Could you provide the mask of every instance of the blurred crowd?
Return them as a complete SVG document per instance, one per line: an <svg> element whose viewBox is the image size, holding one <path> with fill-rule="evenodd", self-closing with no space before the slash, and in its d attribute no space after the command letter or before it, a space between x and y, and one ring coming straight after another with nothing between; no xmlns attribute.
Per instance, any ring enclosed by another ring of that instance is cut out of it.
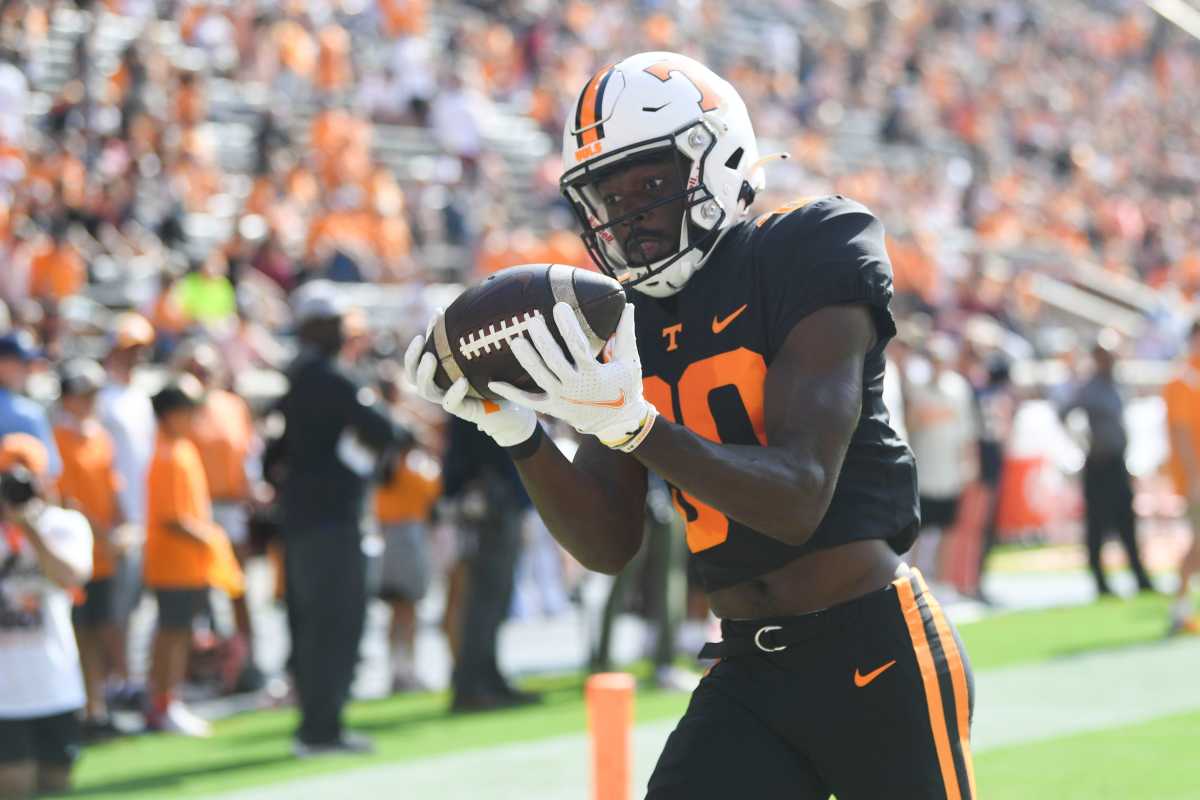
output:
<svg viewBox="0 0 1200 800"><path fill-rule="evenodd" d="M0 292L20 322L38 321L52 335L61 302L94 285L93 298L144 305L159 331L171 338L192 325L228 330L244 318L282 324L279 299L309 278L407 284L468 277L516 262L587 260L557 186L562 125L576 93L598 65L641 49L675 50L697 57L733 81L747 101L761 140L794 158L770 169L766 207L804 194L840 192L861 200L886 221L898 292L909 307L934 312L937 326L962 336L966 317L977 313L999 322L1021 354L1044 351L1032 273L1064 274L1081 261L1188 299L1200 283L1197 137L1197 43L1139 3L1116 0L1043 4L1003 0L845 3L782 1L747 8L708 2L467 2L442 7L419 0L264 4L113 2L92 4L8 3L0 27L5 63L0 71L0 241L7 265ZM520 136L526 162L515 161L504 137ZM1152 347L1160 358L1183 340Z"/></svg>
<svg viewBox="0 0 1200 800"><path fill-rule="evenodd" d="M1005 453L1020 403L1034 395L1013 386L1013 363L1092 346L1097 320L1066 325L1048 313L1036 276L1066 278L1081 264L1150 292L1162 317L1092 353L1168 358L1185 353L1188 314L1200 273L1200 45L1138 3L1125 0L830 2L787 0L747 5L689 0L429 3L425 0L293 0L283 3L15 0L0 7L0 334L0 365L0 434L25 432L43 440L47 494L87 515L95 536L94 580L116 579L112 616L77 619L90 719L100 735L107 731L107 702L148 706L151 724L196 734L205 726L163 698L139 698L124 638L146 565L148 473L162 442L163 406L190 411L174 433L195 444L213 512L195 538L227 541L234 560L202 582L240 594L240 561L268 555L282 577L286 558L271 535L279 483L262 464L276 431L279 390L266 377L292 368L316 301L301 296L316 281L372 286L358 308L338 309L338 345L325 353L378 401L394 430L364 473L382 484L371 504L384 541L381 594L391 605L396 689L414 688L415 607L432 584L446 587L445 629L456 653L470 625L495 630L462 596L472 577L508 607L534 606L555 614L577 590L578 570L559 553L517 495L494 497L447 452L446 420L407 398L394 361L397 341L422 328L439 284L470 281L506 265L544 261L589 265L569 209L558 194L561 130L578 90L600 65L641 49L673 50L697 57L728 78L745 97L765 152L789 151L792 159L770 165L764 209L806 194L843 193L870 206L888 227L902 336L894 350L890 406L919 452L927 526L976 531L931 547L932 571L965 594L979 594L979 571L995 535ZM237 601L212 674L223 691L258 687L250 615ZM438 553L431 517L463 531L487 518L501 504L514 526L501 556L509 575L472 574L471 554L496 544L458 535ZM495 673L494 653L471 652L461 708L488 708L527 700ZM179 683L181 646L200 670L202 645L156 639L154 682ZM77 476L111 472L111 497L92 497ZM515 570L537 575L535 592L512 596ZM1073 399L1069 374L1052 397L1065 412Z"/></svg>

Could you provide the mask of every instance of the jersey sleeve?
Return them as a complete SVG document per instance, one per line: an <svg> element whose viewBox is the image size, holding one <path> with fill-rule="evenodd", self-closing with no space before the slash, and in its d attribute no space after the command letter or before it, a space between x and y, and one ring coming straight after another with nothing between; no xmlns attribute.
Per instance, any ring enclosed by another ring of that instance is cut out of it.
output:
<svg viewBox="0 0 1200 800"><path fill-rule="evenodd" d="M759 220L760 236L755 256L762 270L768 346L773 356L793 327L810 314L826 306L846 304L861 304L870 308L881 343L895 335L896 329L889 307L892 294L892 267L886 251L882 224L864 205L840 196L827 196L782 213L771 214Z"/></svg>

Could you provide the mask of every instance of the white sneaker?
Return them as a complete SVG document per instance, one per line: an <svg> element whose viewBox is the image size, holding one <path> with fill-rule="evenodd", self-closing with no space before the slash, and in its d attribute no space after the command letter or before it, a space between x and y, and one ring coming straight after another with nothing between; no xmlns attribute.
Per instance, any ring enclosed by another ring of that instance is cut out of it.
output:
<svg viewBox="0 0 1200 800"><path fill-rule="evenodd" d="M209 722L198 716L184 705L181 701L176 700L170 703L161 719L161 731L174 733L197 738L209 738L212 734L212 728Z"/></svg>

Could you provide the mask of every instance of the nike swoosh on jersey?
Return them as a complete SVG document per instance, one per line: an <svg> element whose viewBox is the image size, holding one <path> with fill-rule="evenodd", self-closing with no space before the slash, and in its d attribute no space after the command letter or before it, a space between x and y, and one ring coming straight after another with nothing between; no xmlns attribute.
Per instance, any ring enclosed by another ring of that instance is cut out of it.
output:
<svg viewBox="0 0 1200 800"><path fill-rule="evenodd" d="M599 407L604 408L622 408L625 404L626 396L623 388L617 398L610 400L605 400L601 401L595 400L583 400L562 396L560 399L566 402L578 405Z"/></svg>
<svg viewBox="0 0 1200 800"><path fill-rule="evenodd" d="M892 660L863 676L856 667L854 675L854 682L857 687L861 688L866 686L876 679L880 675L896 664L896 660Z"/></svg>
<svg viewBox="0 0 1200 800"><path fill-rule="evenodd" d="M719 334L740 315L746 310L749 304L743 304L742 306L727 316L723 319L714 316L712 324L712 330L714 334Z"/></svg>

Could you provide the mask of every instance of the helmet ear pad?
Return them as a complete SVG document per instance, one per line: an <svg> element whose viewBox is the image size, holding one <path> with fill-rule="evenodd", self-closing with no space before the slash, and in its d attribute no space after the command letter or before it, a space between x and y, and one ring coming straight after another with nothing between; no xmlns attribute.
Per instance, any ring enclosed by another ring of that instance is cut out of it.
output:
<svg viewBox="0 0 1200 800"><path fill-rule="evenodd" d="M738 202L742 207L747 208L752 205L756 197L757 192L748 181L743 181L738 196Z"/></svg>

